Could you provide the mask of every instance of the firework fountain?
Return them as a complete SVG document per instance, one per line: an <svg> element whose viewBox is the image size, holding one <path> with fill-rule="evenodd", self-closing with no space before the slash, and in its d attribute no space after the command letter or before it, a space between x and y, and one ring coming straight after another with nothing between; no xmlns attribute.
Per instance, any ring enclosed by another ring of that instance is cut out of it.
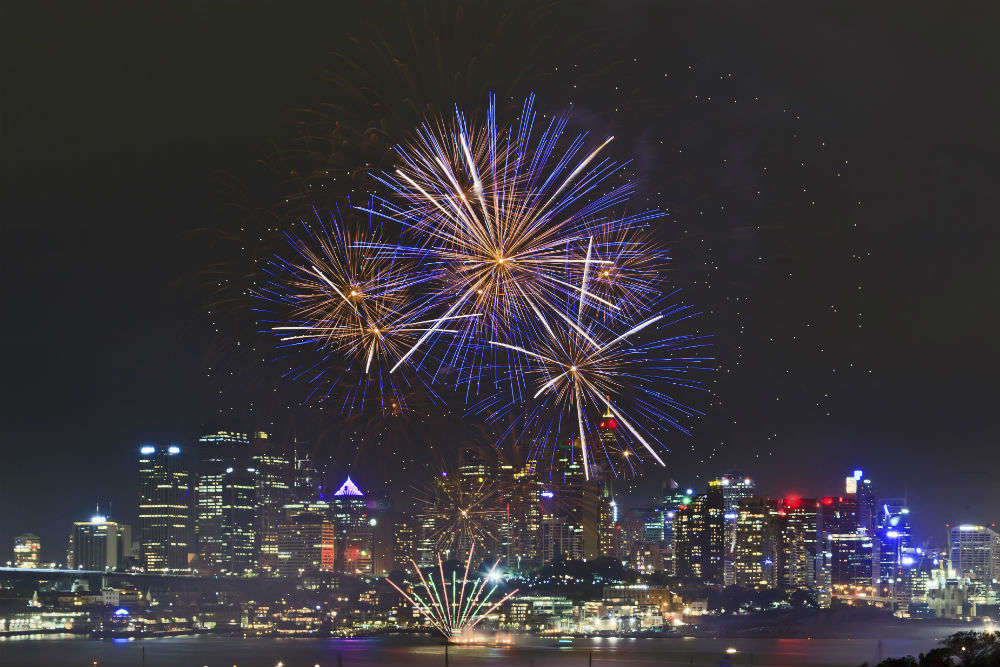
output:
<svg viewBox="0 0 1000 667"><path fill-rule="evenodd" d="M461 580L457 576L457 571L452 571L450 581L445 575L441 556L437 555L437 571L440 586L435 582L433 570L425 576L415 561L411 561L415 573L419 579L421 594L415 586L404 583L409 592L390 579L386 579L405 599L417 609L428 623L436 629L449 641L461 642L469 639L476 626L502 604L513 597L519 590L515 589L494 602L492 598L500 584L497 574L498 558L484 576L477 578L469 589L469 573L475 548L470 548Z"/></svg>

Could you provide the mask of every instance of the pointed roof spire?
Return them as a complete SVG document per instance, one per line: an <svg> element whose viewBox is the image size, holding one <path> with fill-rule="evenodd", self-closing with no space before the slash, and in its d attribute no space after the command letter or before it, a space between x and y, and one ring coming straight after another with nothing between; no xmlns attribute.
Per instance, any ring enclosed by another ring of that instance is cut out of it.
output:
<svg viewBox="0 0 1000 667"><path fill-rule="evenodd" d="M345 481L338 490L334 494L335 497L348 496L362 496L364 495L358 487L351 479L349 474Z"/></svg>

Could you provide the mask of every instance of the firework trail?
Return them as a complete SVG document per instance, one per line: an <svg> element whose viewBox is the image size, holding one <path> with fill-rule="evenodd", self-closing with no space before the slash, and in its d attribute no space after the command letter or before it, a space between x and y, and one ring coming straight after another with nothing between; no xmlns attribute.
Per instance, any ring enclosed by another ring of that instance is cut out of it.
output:
<svg viewBox="0 0 1000 667"><path fill-rule="evenodd" d="M462 577L458 580L456 571L451 572L450 583L445 576L441 555L437 556L437 570L441 587L435 582L433 570L425 577L416 562L411 560L415 574L419 577L422 594L413 586L406 582L409 593L390 579L386 579L420 614L448 640L457 639L471 632L485 618L506 601L512 598L518 591L518 588L492 603L491 598L499 586L499 578L496 571L500 559L495 562L484 577L479 577L468 591L469 575L474 549L470 548Z"/></svg>
<svg viewBox="0 0 1000 667"><path fill-rule="evenodd" d="M390 249L401 257L418 257L432 276L436 300L444 314L441 323L428 327L397 361L394 370L410 359L418 366L426 365L427 351L438 343L443 349L432 375L447 367L456 370L457 384L467 384L467 397L485 381L493 391L497 377L483 374L483 369L504 366L511 370L509 390L516 396L525 389L520 357L503 348L485 347L479 343L496 337L521 346L540 333L538 325L567 298L577 299L594 311L610 313L621 310L620 294L604 295L612 269L617 275L629 268L616 262L624 257L635 263L646 245L629 241L629 232L642 229L660 213L651 210L625 216L615 213L634 191L634 185L623 177L624 164L603 155L613 136L594 144L583 134L569 135L565 113L544 121L537 117L531 96L525 101L516 125L499 127L492 96L484 124L472 128L458 109L452 123L423 124L412 143L397 148L398 168L375 178L395 196L382 200L383 214L403 226L403 242ZM450 318L473 312L481 315L455 324L458 332L442 341L439 335ZM643 295L643 289L630 290L626 302L634 305Z"/></svg>

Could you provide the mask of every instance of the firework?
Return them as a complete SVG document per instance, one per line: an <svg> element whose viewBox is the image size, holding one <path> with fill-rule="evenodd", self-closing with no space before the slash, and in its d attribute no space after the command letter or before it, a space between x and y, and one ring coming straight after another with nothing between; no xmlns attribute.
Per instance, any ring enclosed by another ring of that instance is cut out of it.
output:
<svg viewBox="0 0 1000 667"><path fill-rule="evenodd" d="M460 474L454 471L444 471L430 482L429 486L419 491L416 497L421 513L433 518L433 527L426 536L433 541L436 550L448 553L466 549L475 543L498 546L500 542L499 532L504 516L504 508L501 502L500 488L494 481L486 478Z"/></svg>
<svg viewBox="0 0 1000 667"><path fill-rule="evenodd" d="M503 366L513 371L511 390L523 389L519 357L502 348L482 346L481 341L497 338L522 344L537 334L537 323L568 298L578 299L597 311L611 312L621 309L617 302L600 294L600 279L609 277L619 257L641 253L645 244L622 245L622 234L643 227L660 213L652 211L620 216L614 212L635 190L622 173L624 164L602 155L613 136L594 144L583 135L569 136L567 115L558 115L545 122L536 117L531 96L525 101L516 126L498 126L492 97L482 126L471 128L459 110L452 124L421 125L412 144L398 147L398 168L377 178L396 196L383 202L385 215L403 226L405 242L391 249L403 257L420 257L433 276L433 291L446 321L463 314L478 313L457 325L458 333L446 339L440 362L459 371L454 376L471 387L497 378L482 371ZM418 365L423 363L422 349L434 345L443 326L436 323L423 332L395 364L394 369L412 357ZM608 271L591 284L586 277L601 268ZM642 296L641 290L629 295L635 300Z"/></svg>
<svg viewBox="0 0 1000 667"><path fill-rule="evenodd" d="M415 573L419 578L422 595L414 586L404 582L409 592L388 578L388 582L411 604L418 609L422 616L448 640L458 639L474 630L479 623L502 604L517 594L518 588L492 603L492 597L499 586L499 578L497 574L498 559L483 577L478 578L468 591L469 575L474 549L470 548L462 577L458 580L456 571L451 572L450 583L445 576L441 555L437 555L437 572L439 576L440 589L435 581L433 570L425 576L415 561L411 561Z"/></svg>
<svg viewBox="0 0 1000 667"><path fill-rule="evenodd" d="M292 258L273 257L266 270L268 277L254 292L264 306L263 326L278 339L277 349L286 351L304 346L319 354L306 365L294 367L286 376L317 385L310 398L326 399L336 386L346 386L343 411L348 412L361 405L371 393L377 396L383 412L396 410L405 405L405 386L397 386L388 372L420 334L432 327L445 333L450 329L440 326L443 320L456 321L473 315L440 318L429 315L432 303L426 296L415 296L414 290L426 277L415 269L411 259L400 258L384 250L372 250L375 245L383 246L383 228L369 217L366 224L346 225L334 215L326 222L318 214L314 229L303 224L301 236L287 235ZM322 386L327 390L317 396Z"/></svg>
<svg viewBox="0 0 1000 667"><path fill-rule="evenodd" d="M698 376L709 368L709 358L703 355L707 342L704 336L687 334L663 335L668 328L674 327L695 314L690 306L677 304L645 319L608 320L589 317L583 297L575 304L567 304L551 322L540 316L540 327L545 333L529 347L492 339L488 344L515 351L531 363L529 374L532 386L531 403L526 409L522 402L508 400L502 392L473 406L473 410L485 413L492 422L512 413L524 414L524 432L534 444L528 458L540 465L547 453L554 459L559 448L569 444L578 450L587 480L600 469L616 474L626 465L630 469L646 455L662 466L663 434L668 428L687 433L683 420L699 413L663 391L668 386L695 389L705 388ZM603 413L601 427L595 428L593 416ZM577 460L573 453L565 459Z"/></svg>

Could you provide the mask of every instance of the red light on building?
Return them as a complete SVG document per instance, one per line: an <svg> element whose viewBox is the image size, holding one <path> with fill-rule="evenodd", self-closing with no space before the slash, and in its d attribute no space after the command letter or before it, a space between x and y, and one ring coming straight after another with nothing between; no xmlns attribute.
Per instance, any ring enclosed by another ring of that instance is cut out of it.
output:
<svg viewBox="0 0 1000 667"><path fill-rule="evenodd" d="M825 505L829 506L834 504L834 498L830 497L826 497L822 498L822 504Z"/></svg>
<svg viewBox="0 0 1000 667"><path fill-rule="evenodd" d="M609 419L607 422L607 427L610 429L616 429L617 427L617 420L615 419Z"/></svg>
<svg viewBox="0 0 1000 667"><path fill-rule="evenodd" d="M783 506L789 509L796 509L800 507L802 503L801 497L796 496L788 496L782 500Z"/></svg>
<svg viewBox="0 0 1000 667"><path fill-rule="evenodd" d="M605 429L607 426L606 422L604 421L600 421L599 424L599 429Z"/></svg>

